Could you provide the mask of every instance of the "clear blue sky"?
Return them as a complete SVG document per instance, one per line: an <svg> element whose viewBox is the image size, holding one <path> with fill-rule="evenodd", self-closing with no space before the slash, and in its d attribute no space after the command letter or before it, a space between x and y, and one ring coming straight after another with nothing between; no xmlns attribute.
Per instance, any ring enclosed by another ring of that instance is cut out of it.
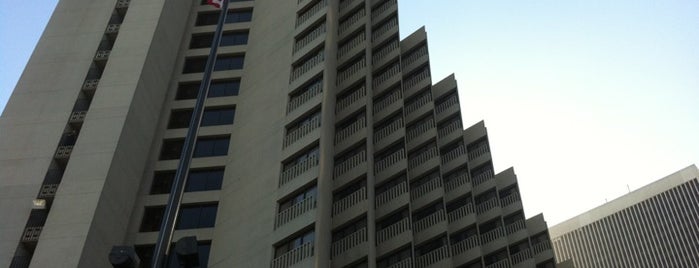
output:
<svg viewBox="0 0 699 268"><path fill-rule="evenodd" d="M527 216L543 212L551 225L592 208L627 192L627 185L633 190L691 164L699 162L699 9L699 0L586 0L570 1L550 0L528 1L400 0L401 36L426 25L434 81L454 72L458 81L465 126L485 119L489 132L496 171L514 166L519 179ZM0 109L4 106L57 1L43 0L39 2L0 1L0 61L4 65L0 74Z"/></svg>

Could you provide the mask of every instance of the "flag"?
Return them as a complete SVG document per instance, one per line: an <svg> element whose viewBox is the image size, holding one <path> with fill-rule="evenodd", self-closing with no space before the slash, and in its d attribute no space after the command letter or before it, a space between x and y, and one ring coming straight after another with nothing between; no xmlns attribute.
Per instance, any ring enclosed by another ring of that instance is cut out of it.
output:
<svg viewBox="0 0 699 268"><path fill-rule="evenodd" d="M224 0L207 0L207 2L208 4L216 7L217 8L221 8L221 5Z"/></svg>

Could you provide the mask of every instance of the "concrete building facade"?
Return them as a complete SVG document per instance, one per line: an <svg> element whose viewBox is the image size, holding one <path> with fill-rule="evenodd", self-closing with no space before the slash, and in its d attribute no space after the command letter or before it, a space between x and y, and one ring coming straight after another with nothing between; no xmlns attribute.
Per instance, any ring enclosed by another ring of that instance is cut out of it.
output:
<svg viewBox="0 0 699 268"><path fill-rule="evenodd" d="M455 78L451 75L433 84L424 28L400 41L396 0L278 0L231 1L189 175L174 239L194 235L199 239L202 267L554 267L555 261L543 215L525 219L515 174L512 168L494 174L485 124L463 128ZM0 267L109 267L106 256L113 245L134 245L147 268L172 182L219 12L202 1L129 0L60 0L0 120Z"/></svg>
<svg viewBox="0 0 699 268"><path fill-rule="evenodd" d="M696 166L692 165L668 176L555 226L550 229L555 253L559 261L571 261L575 268L596 267L699 267L699 171Z"/></svg>

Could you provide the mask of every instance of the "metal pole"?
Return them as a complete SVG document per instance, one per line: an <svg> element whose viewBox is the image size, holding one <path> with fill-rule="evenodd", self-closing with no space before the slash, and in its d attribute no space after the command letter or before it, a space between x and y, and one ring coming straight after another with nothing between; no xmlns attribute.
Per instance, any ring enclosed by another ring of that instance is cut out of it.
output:
<svg viewBox="0 0 699 268"><path fill-rule="evenodd" d="M221 11L211 47L210 53L208 57L202 81L200 85L199 91L183 146L175 176L162 221L160 230L154 251L151 268L163 268L167 262L165 257L167 253L171 254L170 247L175 226L175 221L177 217L188 174L189 166L192 157L199 126L204 109L204 105L211 81L211 77L214 67L218 48L227 12L228 0L223 0L221 7Z"/></svg>

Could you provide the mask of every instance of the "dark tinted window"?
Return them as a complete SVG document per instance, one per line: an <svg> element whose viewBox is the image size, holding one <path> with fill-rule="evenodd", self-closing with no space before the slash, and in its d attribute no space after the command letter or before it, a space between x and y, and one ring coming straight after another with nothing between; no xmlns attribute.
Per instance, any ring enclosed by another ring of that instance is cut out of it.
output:
<svg viewBox="0 0 699 268"><path fill-rule="evenodd" d="M216 25L218 23L219 13L220 12L209 12L205 13L199 13L197 17L195 25L198 26L212 25Z"/></svg>
<svg viewBox="0 0 699 268"><path fill-rule="evenodd" d="M179 159L182 149L184 143L184 139L175 139L171 140L164 140L161 150L160 156L160 160L170 160Z"/></svg>
<svg viewBox="0 0 699 268"><path fill-rule="evenodd" d="M230 46L247 44L248 38L248 32L228 32L222 34L219 46ZM190 49L203 48L207 48L211 47L213 41L214 33L208 33L206 34L201 34L193 36L190 42Z"/></svg>
<svg viewBox="0 0 699 268"><path fill-rule="evenodd" d="M205 110L202 117L201 126L207 126L220 125L233 124L235 112L235 108L210 108Z"/></svg>
<svg viewBox="0 0 699 268"><path fill-rule="evenodd" d="M215 63L214 67L214 71L232 70L237 69L241 69L243 68L244 60L244 56L240 55L236 56L218 56ZM202 70L203 72L203 67Z"/></svg>
<svg viewBox="0 0 699 268"><path fill-rule="evenodd" d="M200 84L201 83L198 82L194 83L189 83L179 84L176 96L176 100L192 99L196 99L199 91Z"/></svg>
<svg viewBox="0 0 699 268"><path fill-rule="evenodd" d="M156 207L146 207L143 216L142 222L139 230L142 232L146 232L159 231L160 227L164 214L165 208L164 206L160 206Z"/></svg>
<svg viewBox="0 0 699 268"><path fill-rule="evenodd" d="M228 150L229 144L229 137L225 137L223 138L200 138L197 140L194 152L194 157L202 157L217 156L226 155Z"/></svg>
<svg viewBox="0 0 699 268"><path fill-rule="evenodd" d="M165 194L170 193L175 174L175 171L159 171L154 174L153 182L151 187L150 194Z"/></svg>
<svg viewBox="0 0 699 268"><path fill-rule="evenodd" d="M215 223L216 216L217 210L217 204L191 204L189 205L183 205L180 210L176 226L177 230L187 229L202 228L206 228L213 227Z"/></svg>
<svg viewBox="0 0 699 268"><path fill-rule="evenodd" d="M252 17L252 11L253 10L250 9L246 10L229 10L226 17L226 23L247 22L251 21Z"/></svg>
<svg viewBox="0 0 699 268"><path fill-rule="evenodd" d="M226 81L213 81L210 85L209 91L208 93L208 97L238 96L240 85L240 80L228 80Z"/></svg>
<svg viewBox="0 0 699 268"><path fill-rule="evenodd" d="M170 117L168 125L168 129L186 128L190 126L189 125L192 115L193 111L188 109L186 110L176 110L172 111Z"/></svg>
<svg viewBox="0 0 699 268"><path fill-rule="evenodd" d="M217 190L221 189L224 171L223 169L214 169L210 170L199 170L191 171L187 180L187 183L185 187L185 192L187 192Z"/></svg>
<svg viewBox="0 0 699 268"><path fill-rule="evenodd" d="M207 58L205 57L196 57L194 58L189 58L185 59L185 65L184 63L183 73L194 73L203 72L205 69Z"/></svg>

